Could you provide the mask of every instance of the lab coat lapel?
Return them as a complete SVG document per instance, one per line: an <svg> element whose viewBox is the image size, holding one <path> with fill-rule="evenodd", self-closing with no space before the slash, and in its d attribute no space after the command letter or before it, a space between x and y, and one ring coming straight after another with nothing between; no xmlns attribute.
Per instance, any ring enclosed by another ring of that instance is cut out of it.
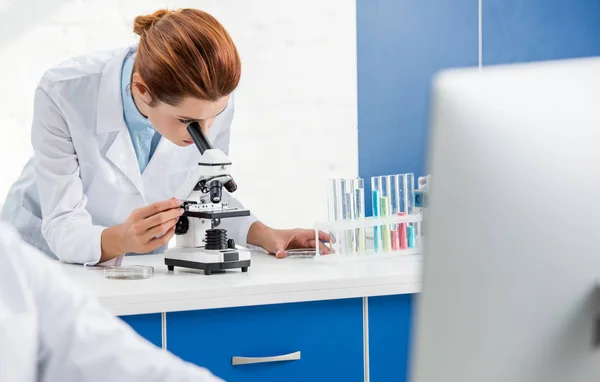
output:
<svg viewBox="0 0 600 382"><path fill-rule="evenodd" d="M109 161L127 177L139 192L142 195L144 195L142 177L139 170L139 166L128 129L124 121L120 82L123 61L130 48L127 48L110 60L103 71L99 88L97 110L97 126L96 131L98 135L102 134L113 133L115 136L105 153L105 157Z"/></svg>
<svg viewBox="0 0 600 382"><path fill-rule="evenodd" d="M125 124L123 123L124 127L120 128L115 138L105 154L106 158L116 166L132 183L140 193L142 196L144 193L142 179L137 159L131 140L129 132Z"/></svg>
<svg viewBox="0 0 600 382"><path fill-rule="evenodd" d="M187 165L188 155L188 150L179 147L167 139L162 137L156 149L142 175L142 178L145 180L166 175L170 173L184 171Z"/></svg>

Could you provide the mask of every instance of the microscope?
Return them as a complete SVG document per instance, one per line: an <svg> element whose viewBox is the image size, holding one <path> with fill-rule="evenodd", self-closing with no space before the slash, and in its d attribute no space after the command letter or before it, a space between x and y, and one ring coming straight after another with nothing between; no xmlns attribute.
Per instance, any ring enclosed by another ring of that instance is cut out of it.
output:
<svg viewBox="0 0 600 382"><path fill-rule="evenodd" d="M241 272L247 272L251 262L250 250L237 249L233 239L227 239L227 230L218 228L222 219L249 216L251 211L228 207L226 202L222 201L223 188L232 194L238 187L230 174L231 162L227 155L218 149L214 149L202 131L198 122L193 122L186 128L201 154L198 167L192 176L177 191L178 196L187 195L181 207L185 210L175 226L176 243L175 247L165 250L164 258L169 271L173 270L175 266L203 270L205 275L209 275L214 271L218 271L241 268Z"/></svg>

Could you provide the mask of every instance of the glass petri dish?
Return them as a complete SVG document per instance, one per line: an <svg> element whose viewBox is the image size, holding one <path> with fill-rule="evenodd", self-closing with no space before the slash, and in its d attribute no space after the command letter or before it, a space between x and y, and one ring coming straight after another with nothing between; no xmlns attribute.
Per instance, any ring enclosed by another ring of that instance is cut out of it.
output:
<svg viewBox="0 0 600 382"><path fill-rule="evenodd" d="M304 249L292 249L286 250L287 258L314 258L316 254L316 252L314 248L308 248Z"/></svg>
<svg viewBox="0 0 600 382"><path fill-rule="evenodd" d="M154 273L154 269L152 266L132 265L128 265L126 266L110 266L104 268L104 277L109 279L128 280L138 280L147 279L153 277Z"/></svg>

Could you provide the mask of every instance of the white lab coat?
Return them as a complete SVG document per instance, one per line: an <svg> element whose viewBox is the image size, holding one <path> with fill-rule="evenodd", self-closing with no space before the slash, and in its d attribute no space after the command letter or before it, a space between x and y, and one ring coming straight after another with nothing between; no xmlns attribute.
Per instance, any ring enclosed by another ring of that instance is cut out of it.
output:
<svg viewBox="0 0 600 382"><path fill-rule="evenodd" d="M120 82L122 63L130 47L70 59L46 72L35 91L32 132L32 143L35 153L10 191L0 217L15 226L24 240L45 252L66 262L77 263L98 263L101 253L100 239L102 231L107 227L123 223L134 209L176 196L175 192L181 184L196 168L200 154L194 145L182 149L163 137L144 172L140 173L130 135L123 118ZM216 118L208 137L214 147L229 153L230 127L234 113L233 96L225 111ZM257 219L252 216L245 218L224 219L220 228L228 229L229 236L240 245L246 245L246 238L249 227ZM242 208L241 204L229 196L224 195L230 206ZM163 252L164 247L154 252Z"/></svg>
<svg viewBox="0 0 600 382"><path fill-rule="evenodd" d="M216 382L220 380L205 369L192 365L153 345L138 335L127 325L113 316L71 281L61 270L56 262L42 255L34 248L21 241L14 229L5 224L0 224L0 381L7 382L52 381L67 381L90 382L101 381L126 382L147 381L185 381Z"/></svg>

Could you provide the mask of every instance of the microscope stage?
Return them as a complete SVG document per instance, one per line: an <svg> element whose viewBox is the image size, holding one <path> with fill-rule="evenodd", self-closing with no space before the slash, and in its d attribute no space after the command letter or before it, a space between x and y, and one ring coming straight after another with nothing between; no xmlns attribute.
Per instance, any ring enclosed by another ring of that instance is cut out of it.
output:
<svg viewBox="0 0 600 382"><path fill-rule="evenodd" d="M195 211L184 211L182 216L198 218L205 219L220 219L236 217L241 217L250 216L250 210L241 210L231 209L229 210L217 210Z"/></svg>

